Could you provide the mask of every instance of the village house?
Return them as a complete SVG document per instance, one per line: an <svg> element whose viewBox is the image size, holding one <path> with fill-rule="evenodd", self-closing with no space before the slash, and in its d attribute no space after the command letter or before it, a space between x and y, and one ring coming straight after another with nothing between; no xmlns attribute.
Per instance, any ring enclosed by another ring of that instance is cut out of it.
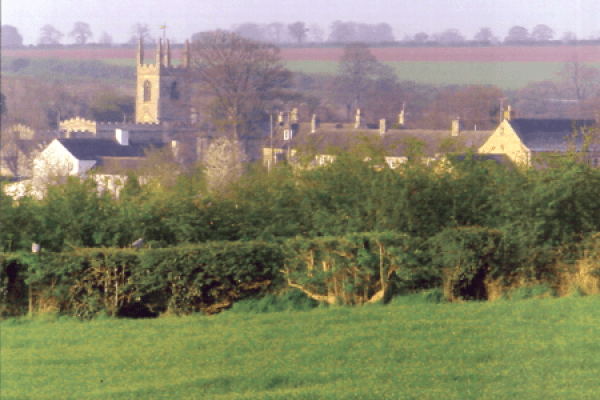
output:
<svg viewBox="0 0 600 400"><path fill-rule="evenodd" d="M596 120L548 119L513 119L509 108L504 119L485 142L477 151L483 154L504 154L516 164L534 166L545 156L552 155L562 155L571 150L578 152L586 152L585 157L592 166L597 167L600 162L600 153L598 124Z"/></svg>
<svg viewBox="0 0 600 400"><path fill-rule="evenodd" d="M427 165L441 159L445 153L469 148L478 149L491 135L493 131L461 130L461 125L458 119L451 122L447 130L408 129L404 127L404 112L399 113L397 124L391 129L385 119L380 119L378 124L368 124L363 122L361 110L357 110L354 123L321 123L315 114L309 122L299 122L297 108L288 113L280 113L274 134L273 147L264 147L263 152L263 162L266 167L288 158L288 154L292 159L298 154L314 154L311 166L325 165L334 161L336 156L327 152L332 149L349 151L361 146L369 145L385 154L385 160L389 167L393 169L408 161L408 154L412 151L421 155L423 163Z"/></svg>

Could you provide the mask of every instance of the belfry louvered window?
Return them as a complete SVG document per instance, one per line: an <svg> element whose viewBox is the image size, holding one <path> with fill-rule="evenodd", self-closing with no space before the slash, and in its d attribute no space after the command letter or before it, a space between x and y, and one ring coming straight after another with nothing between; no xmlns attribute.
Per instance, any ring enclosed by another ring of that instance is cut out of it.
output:
<svg viewBox="0 0 600 400"><path fill-rule="evenodd" d="M145 81L144 84L144 102L149 102L151 99L151 84L149 81Z"/></svg>

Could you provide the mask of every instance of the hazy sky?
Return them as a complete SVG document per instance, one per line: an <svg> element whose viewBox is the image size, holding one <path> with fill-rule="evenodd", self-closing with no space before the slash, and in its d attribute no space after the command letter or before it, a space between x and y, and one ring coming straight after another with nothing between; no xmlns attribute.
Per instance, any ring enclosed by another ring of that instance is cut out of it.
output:
<svg viewBox="0 0 600 400"><path fill-rule="evenodd" d="M46 24L51 24L64 33L63 43L73 42L66 35L78 20L89 24L95 36L92 40L96 41L104 31L108 32L116 43L126 42L131 36L131 26L137 22L148 24L154 37L162 36L159 26L167 23L167 36L181 42L196 32L224 28L244 22L267 23L278 21L287 24L299 21L305 22L308 27L312 24L320 24L324 29L327 38L330 24L335 20L371 23L387 23L392 26L396 39L422 31L432 34L451 28L457 29L469 39L482 27L490 27L495 35L503 40L511 26L518 25L524 26L530 31L536 25L542 23L554 28L556 40L566 31L574 31L579 38L588 38L592 35L600 36L600 0L320 0L78 0L1 0L1 23L16 26L22 35L26 44L37 44L41 27Z"/></svg>

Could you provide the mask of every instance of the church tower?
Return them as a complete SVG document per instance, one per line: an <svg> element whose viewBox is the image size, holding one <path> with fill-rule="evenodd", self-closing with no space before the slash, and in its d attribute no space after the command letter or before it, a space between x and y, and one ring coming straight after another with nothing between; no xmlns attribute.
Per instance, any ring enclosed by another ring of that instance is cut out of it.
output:
<svg viewBox="0 0 600 400"><path fill-rule="evenodd" d="M190 113L189 106L190 102L189 89L189 75L190 59L189 42L186 40L182 63L178 65L172 65L170 44L167 39L164 44L160 38L157 45L156 59L154 63L144 63L144 52L143 41L140 40L137 54L136 123L143 124L147 123L154 124L166 122L173 122L186 123L190 122Z"/></svg>

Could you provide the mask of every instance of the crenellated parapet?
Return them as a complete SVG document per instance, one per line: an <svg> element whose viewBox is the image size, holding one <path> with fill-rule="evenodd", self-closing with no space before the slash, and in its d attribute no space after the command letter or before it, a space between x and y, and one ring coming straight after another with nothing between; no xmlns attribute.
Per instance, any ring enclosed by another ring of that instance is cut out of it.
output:
<svg viewBox="0 0 600 400"><path fill-rule="evenodd" d="M64 131L68 134L72 132L90 132L95 134L97 131L97 125L96 121L84 119L85 118L76 117L64 121L60 121L59 128L62 131Z"/></svg>

